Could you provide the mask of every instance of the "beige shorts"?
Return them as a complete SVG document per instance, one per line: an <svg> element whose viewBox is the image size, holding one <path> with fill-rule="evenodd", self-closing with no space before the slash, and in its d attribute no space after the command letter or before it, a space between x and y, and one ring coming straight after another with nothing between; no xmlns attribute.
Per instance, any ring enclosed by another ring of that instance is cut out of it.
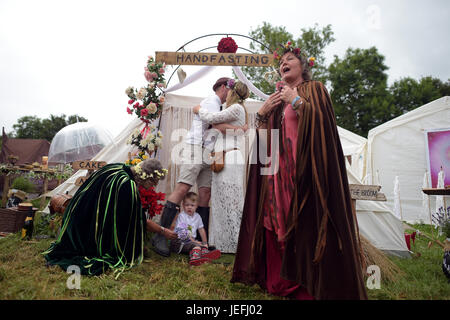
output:
<svg viewBox="0 0 450 320"><path fill-rule="evenodd" d="M178 164L180 167L179 175L177 180L178 184L180 182L193 186L197 181L197 188L204 187L211 188L211 184L212 174L210 163L207 158L204 158L209 156L210 152L199 145L196 145L184 143L183 149L181 152L180 163Z"/></svg>

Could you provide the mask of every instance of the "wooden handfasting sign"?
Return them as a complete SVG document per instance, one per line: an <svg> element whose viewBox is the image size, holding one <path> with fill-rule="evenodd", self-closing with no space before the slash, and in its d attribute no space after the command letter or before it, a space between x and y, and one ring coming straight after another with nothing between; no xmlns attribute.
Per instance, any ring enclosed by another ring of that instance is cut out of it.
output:
<svg viewBox="0 0 450 320"><path fill-rule="evenodd" d="M273 56L270 54L252 54L230 53L212 53L194 52L196 53L188 52L155 52L155 62L164 62L168 65L199 65L222 66L242 66L265 67L271 66L273 62Z"/></svg>
<svg viewBox="0 0 450 320"><path fill-rule="evenodd" d="M351 192L351 198L355 200L363 200L382 201L386 201L386 198L384 194L379 192L381 188L381 186L377 185L367 185L353 184L349 184L350 194Z"/></svg>
<svg viewBox="0 0 450 320"><path fill-rule="evenodd" d="M88 175L86 176L82 176L77 178L74 185L78 186L82 185L92 173L93 172L101 168L107 164L107 162L103 161L76 161L72 163L72 167L74 171L81 170L88 170Z"/></svg>

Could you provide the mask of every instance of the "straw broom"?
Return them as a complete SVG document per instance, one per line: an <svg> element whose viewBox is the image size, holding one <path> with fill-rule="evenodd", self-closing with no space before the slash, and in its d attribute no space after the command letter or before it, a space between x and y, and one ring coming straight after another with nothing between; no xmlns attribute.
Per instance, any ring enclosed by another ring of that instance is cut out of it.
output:
<svg viewBox="0 0 450 320"><path fill-rule="evenodd" d="M390 260L387 257L383 252L374 246L364 237L360 234L360 240L361 252L363 260L363 273L366 274L366 270L368 266L373 265L377 265L380 269L381 273L381 277L385 279L390 282L394 282L404 275L404 272L396 265Z"/></svg>

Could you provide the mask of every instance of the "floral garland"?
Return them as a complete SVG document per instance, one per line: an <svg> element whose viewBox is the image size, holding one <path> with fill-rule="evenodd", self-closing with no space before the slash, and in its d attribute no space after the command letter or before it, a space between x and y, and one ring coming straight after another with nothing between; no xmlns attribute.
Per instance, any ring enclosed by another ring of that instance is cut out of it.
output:
<svg viewBox="0 0 450 320"><path fill-rule="evenodd" d="M0 164L0 173L8 175L8 176L13 175L19 175L25 178L30 179L46 179L50 180L54 179L59 180L66 180L73 175L73 168L69 165L65 165L63 172L55 170L45 171L45 172L29 170L21 170L21 169L8 166L9 165Z"/></svg>
<svg viewBox="0 0 450 320"><path fill-rule="evenodd" d="M300 57L302 53L300 48L293 47L292 43L293 42L289 41L285 44L280 46L282 47L281 48L279 47L273 52L274 62L275 67L279 68L280 62L280 61L283 55L288 52L292 52L295 56ZM315 64L315 57L309 57L308 59L308 63L309 67L313 67Z"/></svg>
<svg viewBox="0 0 450 320"><path fill-rule="evenodd" d="M222 38L218 44L218 45L217 49L219 53L236 53L238 47L235 41L230 37L224 37L226 38Z"/></svg>
<svg viewBox="0 0 450 320"><path fill-rule="evenodd" d="M144 180L150 178L155 178L157 175L158 180L166 175L168 171L167 169L162 169L162 171L154 170L153 173L149 174L143 171L142 167L141 166L141 162L138 162L135 166L135 171L139 176L142 180Z"/></svg>
<svg viewBox="0 0 450 320"><path fill-rule="evenodd" d="M163 135L161 131L157 131L156 135L153 133L156 127L151 125L146 125L142 131L136 129L132 134L126 143L137 146L141 153L142 152L152 154L158 147L162 147L162 141Z"/></svg>
<svg viewBox="0 0 450 320"><path fill-rule="evenodd" d="M159 130L156 134L152 134L156 127L149 125L151 121L155 120L161 115L165 99L163 89L166 86L164 78L165 68L165 63L156 63L152 56L148 56L147 64L144 70L144 77L148 82L147 86L139 89L129 86L125 92L129 98L128 105L126 109L128 114L134 114L145 124L144 128L140 131L133 133L127 143L138 147L140 151L148 152L151 155L157 147L161 147L161 142L162 134Z"/></svg>
<svg viewBox="0 0 450 320"><path fill-rule="evenodd" d="M148 157L145 153L146 152L139 152L135 157L134 159L130 159L126 161L125 160L125 164L132 166L136 165L141 162L149 158Z"/></svg>

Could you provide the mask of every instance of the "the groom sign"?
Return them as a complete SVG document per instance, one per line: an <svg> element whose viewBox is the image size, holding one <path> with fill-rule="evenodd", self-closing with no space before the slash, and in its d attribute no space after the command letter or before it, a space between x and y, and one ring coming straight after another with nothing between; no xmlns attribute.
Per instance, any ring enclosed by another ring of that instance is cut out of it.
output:
<svg viewBox="0 0 450 320"><path fill-rule="evenodd" d="M155 52L155 62L164 62L168 65L198 65L221 66L241 66L264 67L268 67L272 65L273 61L273 56L270 54L252 54L230 53L210 53L194 52L196 53L188 52Z"/></svg>

